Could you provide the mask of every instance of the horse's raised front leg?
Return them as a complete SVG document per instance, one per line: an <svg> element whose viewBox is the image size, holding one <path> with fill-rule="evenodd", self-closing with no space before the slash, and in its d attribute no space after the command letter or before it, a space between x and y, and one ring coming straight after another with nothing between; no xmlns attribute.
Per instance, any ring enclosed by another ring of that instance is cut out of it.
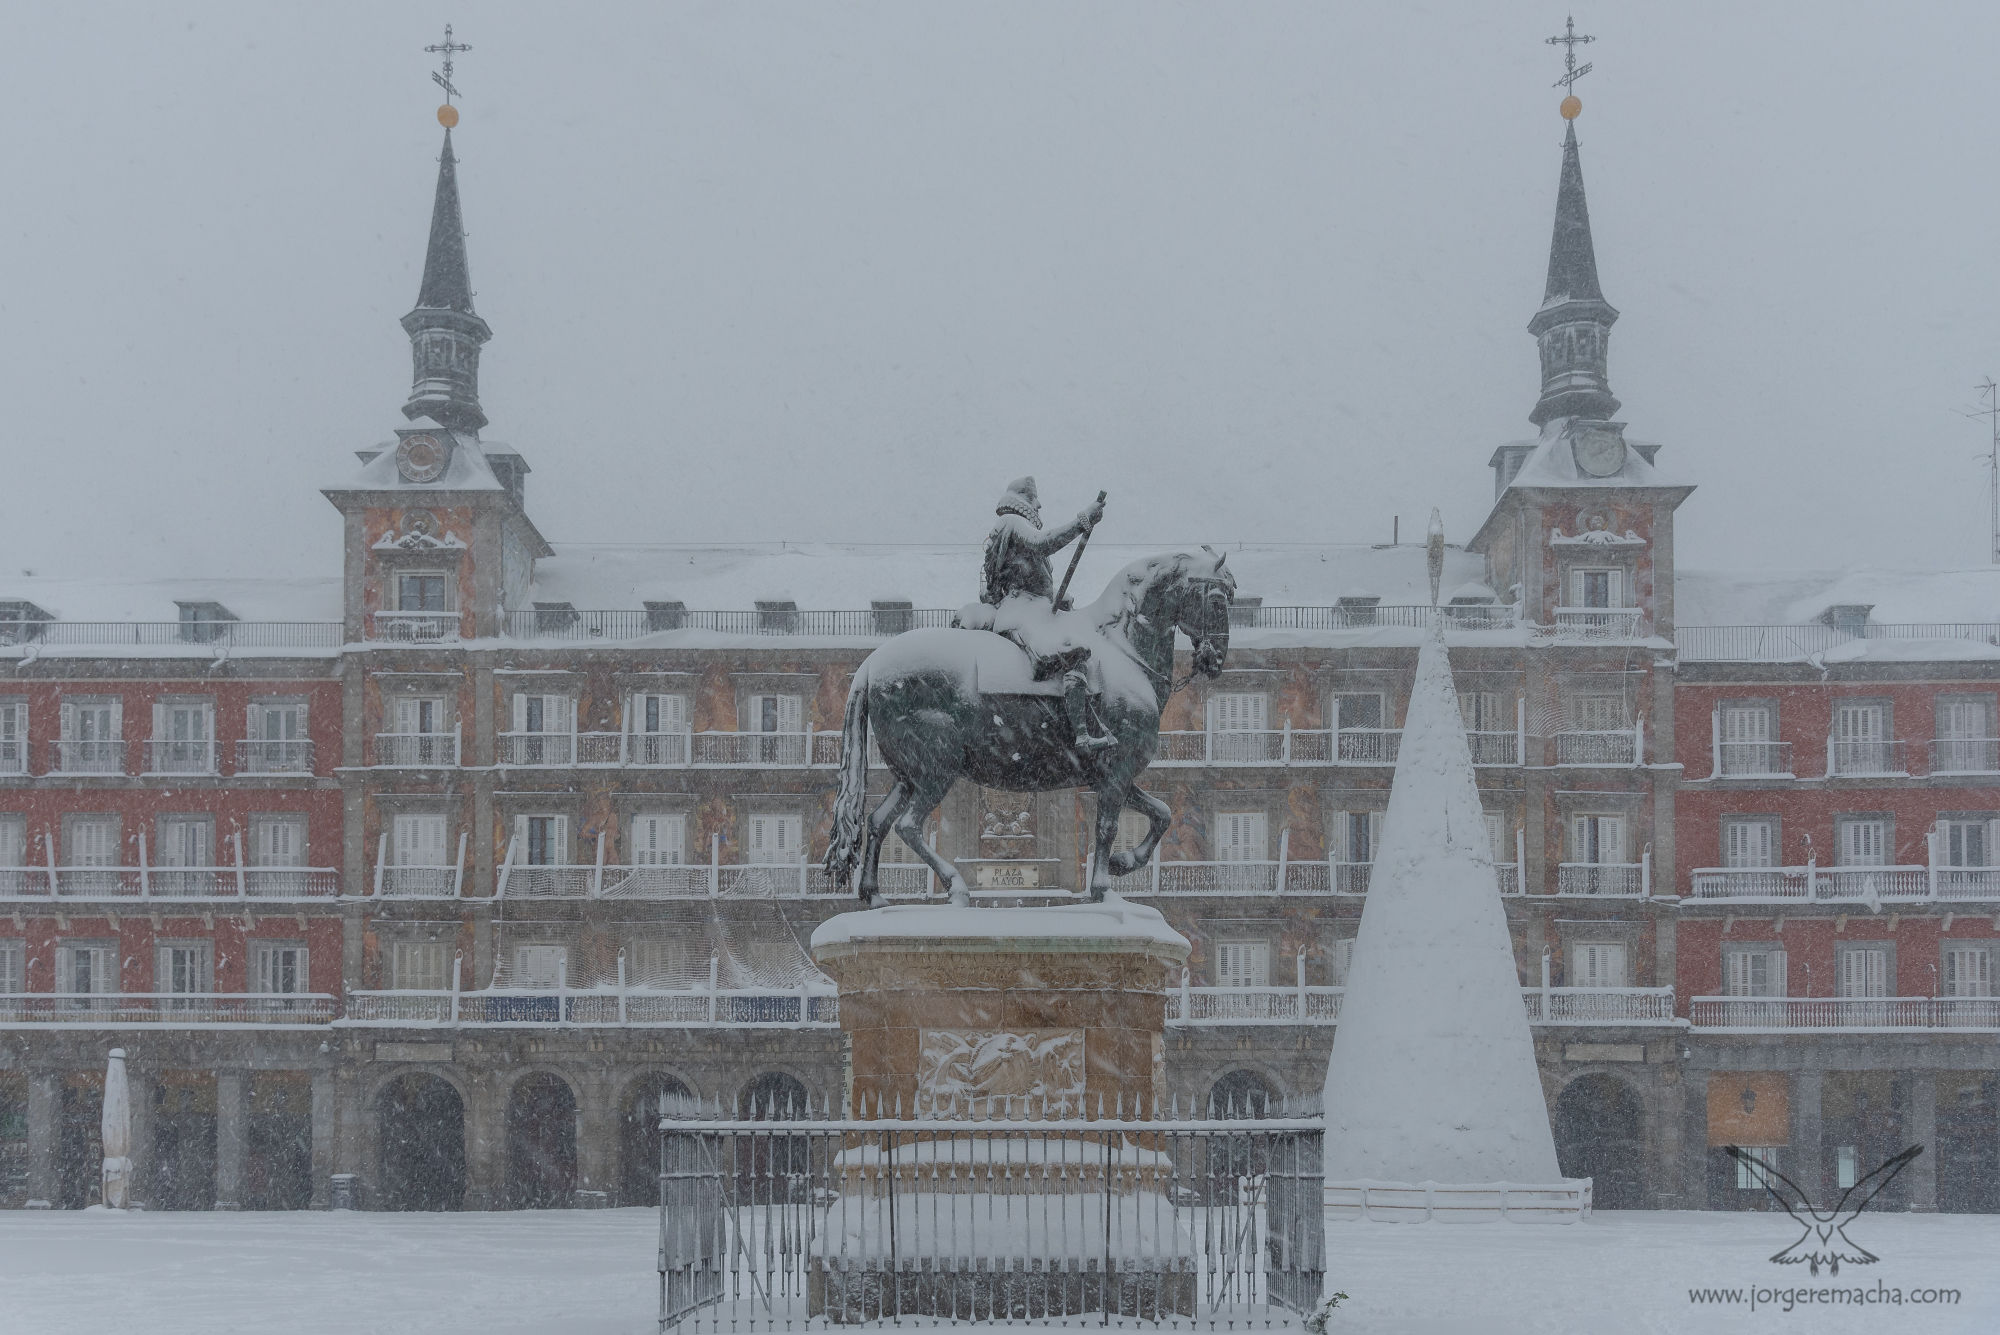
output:
<svg viewBox="0 0 2000 1335"><path fill-rule="evenodd" d="M912 795L911 786L898 775L892 789L868 820L858 891L859 897L864 904L872 903L878 891L878 867L884 841L896 819L907 805Z"/></svg>
<svg viewBox="0 0 2000 1335"><path fill-rule="evenodd" d="M925 844L922 837L924 823L948 792L953 781L951 777L923 776L910 782L912 789L911 797L895 822L895 828L904 841L933 871L947 888L954 906L969 906L969 892L959 871Z"/></svg>
<svg viewBox="0 0 2000 1335"><path fill-rule="evenodd" d="M1148 864L1171 824L1171 808L1165 801L1134 786L1127 790L1123 808L1140 812L1148 818L1149 829L1143 839L1129 852L1112 853L1108 862L1114 876L1127 875Z"/></svg>

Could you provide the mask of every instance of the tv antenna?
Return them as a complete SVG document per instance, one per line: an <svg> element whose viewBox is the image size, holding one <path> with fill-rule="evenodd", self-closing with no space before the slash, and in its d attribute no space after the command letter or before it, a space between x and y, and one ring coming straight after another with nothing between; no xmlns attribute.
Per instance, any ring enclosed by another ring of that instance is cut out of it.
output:
<svg viewBox="0 0 2000 1335"><path fill-rule="evenodd" d="M1982 457L1989 471L1989 560L1996 565L2000 565L2000 386L1989 376L1977 386L1983 404L1982 408L1965 413L1967 417L1988 419L1990 432L1988 452Z"/></svg>

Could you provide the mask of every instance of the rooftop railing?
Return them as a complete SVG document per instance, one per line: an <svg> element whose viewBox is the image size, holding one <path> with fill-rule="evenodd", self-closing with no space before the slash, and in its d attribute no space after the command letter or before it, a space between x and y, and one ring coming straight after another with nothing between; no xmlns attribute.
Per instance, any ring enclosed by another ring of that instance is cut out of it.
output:
<svg viewBox="0 0 2000 1335"><path fill-rule="evenodd" d="M2000 622L1970 622L1962 623L1870 623L1854 629L1818 623L1797 624L1680 626L1675 629L1676 652L1681 662L1785 662L1810 660L1838 647L1864 641L1955 640L2000 647Z"/></svg>
<svg viewBox="0 0 2000 1335"><path fill-rule="evenodd" d="M186 650L194 647L219 652L234 649L340 649L344 639L341 622L289 621L36 621L0 620L0 645L25 645L57 648L135 646Z"/></svg>

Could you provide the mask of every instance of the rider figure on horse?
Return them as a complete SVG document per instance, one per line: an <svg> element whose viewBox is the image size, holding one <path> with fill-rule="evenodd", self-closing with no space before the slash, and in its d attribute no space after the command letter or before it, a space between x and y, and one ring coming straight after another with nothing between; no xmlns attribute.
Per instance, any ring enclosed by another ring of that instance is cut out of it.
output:
<svg viewBox="0 0 2000 1335"><path fill-rule="evenodd" d="M1092 530L1105 511L1101 498L1079 514L1074 522L1054 530L1043 530L1035 479L1024 476L1011 483L995 508L999 518L989 536L984 550L981 601L994 609L992 629L1019 645L1030 656L1036 681L1062 677L1064 709L1077 751L1087 755L1116 745L1116 739L1094 729L1090 711L1088 663L1093 649L1087 639L1078 637L1061 614L1071 610L1068 598L1058 607L1049 556Z"/></svg>

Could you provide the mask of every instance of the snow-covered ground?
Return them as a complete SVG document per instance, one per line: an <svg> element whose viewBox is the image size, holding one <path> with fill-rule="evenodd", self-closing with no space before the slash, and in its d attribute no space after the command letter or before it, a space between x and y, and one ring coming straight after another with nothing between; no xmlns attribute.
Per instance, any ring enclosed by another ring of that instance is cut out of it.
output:
<svg viewBox="0 0 2000 1335"><path fill-rule="evenodd" d="M289 1335L561 1332L565 1335L640 1335L653 1329L655 1216L644 1210L445 1215L0 1213L0 1329L12 1335L81 1331L143 1331L150 1335L285 1331ZM1330 1329L1367 1335L1787 1331L1813 1334L2000 1331L2000 1216L1865 1215L1851 1233L1883 1260L1819 1280L1765 1260L1796 1235L1788 1217L1768 1214L1606 1213L1578 1226L1329 1223L1330 1283L1352 1295ZM1694 1305L1690 1288L1835 1288L1903 1291L1905 1304L1853 1306ZM1912 1306L1912 1291L1940 1286L1961 1292L1956 1306Z"/></svg>

